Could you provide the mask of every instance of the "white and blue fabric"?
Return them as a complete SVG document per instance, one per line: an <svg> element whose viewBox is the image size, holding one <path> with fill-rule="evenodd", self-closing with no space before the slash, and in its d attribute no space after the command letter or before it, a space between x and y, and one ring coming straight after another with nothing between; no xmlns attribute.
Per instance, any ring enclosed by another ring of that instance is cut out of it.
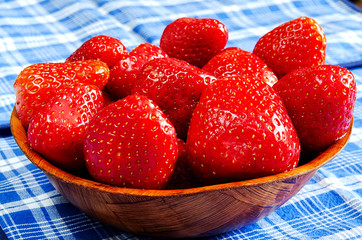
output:
<svg viewBox="0 0 362 240"><path fill-rule="evenodd" d="M43 62L62 62L87 39L102 34L120 39L129 50L144 42L148 42L158 45L164 28L170 22L180 17L215 18L224 23L229 30L229 41L227 46L236 46L251 52L257 40L267 32L284 22L303 16L314 18L322 26L327 38L327 63L349 68L355 76L357 83L357 99L355 107L353 131L349 142L342 152L328 164L322 167L305 187L290 200L273 213L255 223L233 231L215 236L208 239L266 239L270 240L291 239L362 239L362 76L362 10L347 1L337 0L206 0L122 0L118 1L104 0L0 0L0 228L0 239L151 239L130 234L108 226L88 217L70 203L56 191L44 174L27 159L18 147L11 134L9 125L10 115L15 103L13 84L18 73L28 65Z"/></svg>

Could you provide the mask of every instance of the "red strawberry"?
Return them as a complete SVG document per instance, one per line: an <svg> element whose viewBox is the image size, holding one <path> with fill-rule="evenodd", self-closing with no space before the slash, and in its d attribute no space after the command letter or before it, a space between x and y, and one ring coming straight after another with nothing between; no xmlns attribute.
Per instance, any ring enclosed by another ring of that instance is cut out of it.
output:
<svg viewBox="0 0 362 240"><path fill-rule="evenodd" d="M142 94L153 100L164 112L175 127L179 138L186 139L187 131L190 118L202 92L208 85L217 79L198 68L191 65L184 61L170 58L159 58L150 61L144 65L138 76L138 81L133 90L133 93Z"/></svg>
<svg viewBox="0 0 362 240"><path fill-rule="evenodd" d="M269 67L258 57L252 53L248 52L236 47L231 47L225 49L213 57L202 69L218 78L221 78L229 76L244 75L252 77L259 79L264 79L267 84L271 86L276 83L278 79Z"/></svg>
<svg viewBox="0 0 362 240"><path fill-rule="evenodd" d="M170 57L177 58L188 62L200 68L206 64L210 59L224 48L228 40L228 31L224 24L215 19L200 19L185 17L176 20L166 26L161 37L160 46Z"/></svg>
<svg viewBox="0 0 362 240"><path fill-rule="evenodd" d="M261 80L247 77L237 76L235 77L227 77L214 82L203 93L191 119L187 141L189 164L194 173L205 183L213 183L226 182L265 176L290 170L297 166L300 154L300 146L296 132L280 98L273 89Z"/></svg>
<svg viewBox="0 0 362 240"><path fill-rule="evenodd" d="M260 38L254 48L253 53L259 57L271 68L278 78L282 77L293 70L310 66L321 65L325 63L326 49L326 38L320 25L313 19L306 17L301 17L285 23L277 27Z"/></svg>
<svg viewBox="0 0 362 240"><path fill-rule="evenodd" d="M99 35L91 38L83 43L80 47L67 58L66 61L69 62L84 60L93 59L101 60L107 64L110 69L119 61L123 54L127 53L127 49L120 40L112 37L103 35Z"/></svg>
<svg viewBox="0 0 362 240"><path fill-rule="evenodd" d="M96 85L100 88L104 87L108 81L109 75L109 69L105 63L97 60L90 60L86 61L82 61L69 63L41 63L32 65L25 68L17 77L14 83L14 88L16 96L16 103L15 107L18 115L24 127L28 127L30 119L40 106L45 105L50 98L63 87L71 85L77 82Z"/></svg>
<svg viewBox="0 0 362 240"><path fill-rule="evenodd" d="M134 86L137 78L137 74L145 63L155 58L166 57L166 53L156 46L149 43L142 43L134 49L128 54L124 54L119 62L111 69L109 81L107 85L107 89L114 97L118 98L122 98L126 96L131 94L132 89Z"/></svg>
<svg viewBox="0 0 362 240"><path fill-rule="evenodd" d="M278 83L274 85L274 89L278 92L282 99L297 131L301 144L303 154L308 156L317 154L324 150L336 140L345 135L351 123L355 100L356 100L356 83L353 74L348 70L341 67L329 65L323 65L296 70L281 78Z"/></svg>
<svg viewBox="0 0 362 240"><path fill-rule="evenodd" d="M174 170L178 151L176 133L174 128L159 107L146 97L138 95L130 95L107 106L94 117L86 135L84 149L86 163L89 173L98 181L109 184L119 186L135 188L158 189L165 187Z"/></svg>
<svg viewBox="0 0 362 240"><path fill-rule="evenodd" d="M30 122L27 134L30 145L33 149L39 153L50 162L63 169L71 171L80 171L85 168L85 164L83 156L83 144L85 133L89 125L89 121L97 111L103 107L103 100L101 90L93 85L85 85L78 83L62 89L62 91L52 97L43 109L33 116Z"/></svg>

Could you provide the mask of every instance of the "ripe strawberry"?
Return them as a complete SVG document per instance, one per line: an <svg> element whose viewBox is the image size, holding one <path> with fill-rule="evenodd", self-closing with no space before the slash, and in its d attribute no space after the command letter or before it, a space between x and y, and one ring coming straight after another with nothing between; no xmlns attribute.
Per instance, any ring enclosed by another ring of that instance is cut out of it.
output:
<svg viewBox="0 0 362 240"><path fill-rule="evenodd" d="M138 81L133 90L133 93L144 95L153 100L162 110L175 127L179 138L186 139L187 131L190 118L202 92L208 85L217 79L198 68L191 65L184 61L171 58L159 58L150 61L144 65L138 76Z"/></svg>
<svg viewBox="0 0 362 240"><path fill-rule="evenodd" d="M60 168L74 172L85 169L85 164L83 156L83 146L84 136L89 124L89 121L97 111L103 107L103 102L102 93L100 89L93 85L85 85L77 82L76 84L65 87L57 94L52 97L43 109L33 116L30 122L27 133L30 146L47 160Z"/></svg>
<svg viewBox="0 0 362 240"><path fill-rule="evenodd" d="M87 167L90 174L98 181L109 184L119 186L135 188L158 189L165 187L174 170L175 165L178 152L176 133L174 128L159 107L146 97L139 95L130 95L107 106L94 117L91 123L85 138L84 151Z"/></svg>
<svg viewBox="0 0 362 240"><path fill-rule="evenodd" d="M306 17L301 17L280 25L263 36L259 39L254 48L253 53L259 57L271 68L279 79L292 70L310 66L321 65L325 63L326 49L326 38L320 25L313 19Z"/></svg>
<svg viewBox="0 0 362 240"><path fill-rule="evenodd" d="M303 155L312 156L317 154L324 150L334 142L345 135L351 123L355 100L356 100L356 83L353 74L348 70L341 67L329 65L323 65L296 70L281 78L278 83L274 85L274 89L278 92L282 99L297 131L301 144Z"/></svg>
<svg viewBox="0 0 362 240"><path fill-rule="evenodd" d="M93 37L86 41L66 59L66 62L70 62L84 60L95 59L100 60L104 62L111 68L119 61L123 54L127 53L127 49L120 40L109 36L101 35Z"/></svg>
<svg viewBox="0 0 362 240"><path fill-rule="evenodd" d="M166 26L161 37L160 44L161 49L165 51L170 57L177 58L185 61L200 68L206 64L210 59L224 48L228 40L228 31L224 24L215 19L200 19L185 17L176 20Z"/></svg>
<svg viewBox="0 0 362 240"><path fill-rule="evenodd" d="M214 82L203 93L191 119L186 145L189 155L189 164L196 176L205 183L215 183L254 178L287 171L297 166L300 154L300 146L296 132L280 98L273 89L261 80L248 77L237 76L235 77L227 77Z"/></svg>
<svg viewBox="0 0 362 240"><path fill-rule="evenodd" d="M104 87L108 81L109 75L109 69L105 63L97 60L90 60L67 63L39 63L26 67L17 77L14 83L14 88L16 96L16 102L15 107L18 115L24 127L28 127L31 117L37 112L39 107L45 105L50 98L64 86L69 86L77 82L96 85L100 88Z"/></svg>
<svg viewBox="0 0 362 240"><path fill-rule="evenodd" d="M118 98L122 98L130 95L136 81L138 73L144 64L149 61L155 58L159 58L167 56L165 52L158 47L149 43L142 43L134 49L128 54L124 54L119 62L117 62L111 70L110 75L109 81L107 85L107 89L114 97Z"/></svg>
<svg viewBox="0 0 362 240"><path fill-rule="evenodd" d="M258 57L254 54L236 47L231 47L225 49L213 57L202 69L218 78L221 78L229 76L244 75L256 78L265 80L266 83L271 86L276 83L278 79L269 67Z"/></svg>

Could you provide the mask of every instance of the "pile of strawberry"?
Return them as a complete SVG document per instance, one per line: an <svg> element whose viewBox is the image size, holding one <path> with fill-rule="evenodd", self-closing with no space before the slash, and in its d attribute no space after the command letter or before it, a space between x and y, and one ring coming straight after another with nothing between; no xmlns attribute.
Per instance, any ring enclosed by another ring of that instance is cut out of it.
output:
<svg viewBox="0 0 362 240"><path fill-rule="evenodd" d="M30 146L50 162L66 171L77 173L87 170L96 181L118 186L149 189L180 188L242 180L288 171L296 167L304 158L311 159L346 134L351 123L356 95L356 84L352 72L339 66L325 65L326 49L326 38L319 24L311 18L301 17L280 25L260 38L251 53L236 47L225 48L228 40L228 31L224 24L214 19L179 18L164 28L159 47L148 43L141 44L129 52L120 40L102 35L94 37L85 42L63 63L38 63L25 68L18 76L14 84L16 95L16 112L26 130Z"/></svg>

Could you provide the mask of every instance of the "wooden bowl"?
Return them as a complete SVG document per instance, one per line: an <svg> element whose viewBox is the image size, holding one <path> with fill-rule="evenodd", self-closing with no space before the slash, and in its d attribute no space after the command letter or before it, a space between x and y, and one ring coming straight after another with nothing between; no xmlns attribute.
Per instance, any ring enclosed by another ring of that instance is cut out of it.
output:
<svg viewBox="0 0 362 240"><path fill-rule="evenodd" d="M351 133L352 126L345 136L316 158L301 166L291 171L274 175L250 180L200 187L187 189L167 190L145 190L116 187L104 184L67 173L52 165L29 147L25 130L22 126L14 110L11 117L11 129L14 137L20 148L33 164L42 170L56 189L74 205L91 217L127 232L141 235L157 237L194 237L209 236L233 230L254 222L273 212L292 197L311 179L318 169L334 158L346 144Z"/></svg>

